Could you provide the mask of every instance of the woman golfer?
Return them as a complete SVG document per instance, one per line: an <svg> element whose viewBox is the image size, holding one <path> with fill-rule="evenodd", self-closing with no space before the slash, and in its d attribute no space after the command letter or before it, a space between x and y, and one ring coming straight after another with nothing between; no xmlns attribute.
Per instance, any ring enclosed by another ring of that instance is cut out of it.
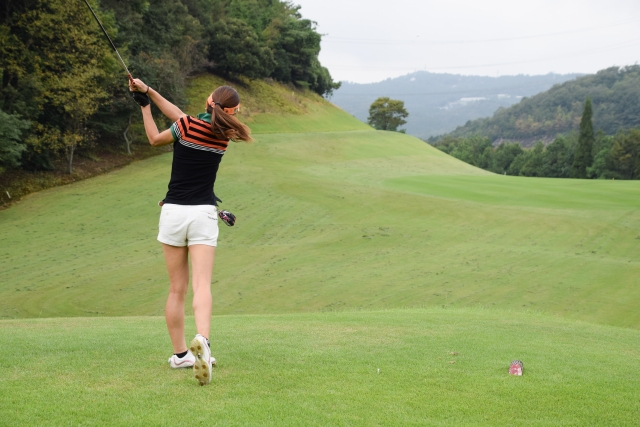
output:
<svg viewBox="0 0 640 427"><path fill-rule="evenodd" d="M236 90L228 86L218 87L206 100L206 112L194 117L187 115L138 78L130 81L130 90L135 100L141 107L146 134L151 145L158 146L174 143L172 168L168 191L162 204L158 239L162 244L170 282L170 288L165 310L166 321L174 352L168 363L173 368L193 367L196 378L201 385L210 383L215 360L211 355L209 341L212 310L211 280L218 234L217 204L213 189L217 171L229 141L251 141L250 129L233 116L239 109L240 99ZM187 349L184 331L184 302L189 280L189 257L191 261L193 296L193 307L197 334ZM152 116L150 100L174 123L169 129L159 132Z"/></svg>

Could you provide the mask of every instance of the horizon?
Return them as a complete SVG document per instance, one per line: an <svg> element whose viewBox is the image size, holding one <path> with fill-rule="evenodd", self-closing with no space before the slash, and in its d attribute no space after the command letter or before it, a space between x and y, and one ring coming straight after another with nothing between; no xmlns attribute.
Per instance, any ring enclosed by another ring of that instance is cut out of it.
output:
<svg viewBox="0 0 640 427"><path fill-rule="evenodd" d="M392 77L388 77L378 81L363 83L341 80L340 83L366 85L369 84L376 84L391 80L407 77L420 73L425 73L435 75L444 75L466 77L479 77L494 78L496 79L504 77L533 77L554 75L561 76L573 75L582 76L593 74L596 73L585 73L575 72L559 73L551 72L539 74L517 73L519 74L505 74L497 76L476 74L449 73L445 72L433 72L426 70L418 70ZM632 66L637 64L628 65L607 67L608 68L617 67L619 68Z"/></svg>

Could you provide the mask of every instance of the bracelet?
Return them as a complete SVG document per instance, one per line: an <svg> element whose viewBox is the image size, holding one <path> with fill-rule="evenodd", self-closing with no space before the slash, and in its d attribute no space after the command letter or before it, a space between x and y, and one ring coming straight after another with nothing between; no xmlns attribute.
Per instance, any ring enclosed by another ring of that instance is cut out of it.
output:
<svg viewBox="0 0 640 427"><path fill-rule="evenodd" d="M145 94L149 94L148 93L151 88L148 84L147 86L147 92L146 90Z"/></svg>

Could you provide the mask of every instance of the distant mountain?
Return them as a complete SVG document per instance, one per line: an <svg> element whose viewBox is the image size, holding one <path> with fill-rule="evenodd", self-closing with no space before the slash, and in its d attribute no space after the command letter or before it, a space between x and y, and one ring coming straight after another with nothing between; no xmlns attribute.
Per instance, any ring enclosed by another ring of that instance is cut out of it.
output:
<svg viewBox="0 0 640 427"><path fill-rule="evenodd" d="M626 67L613 67L554 86L547 91L526 99L508 108L498 110L491 118L480 119L469 122L448 134L455 137L478 135L489 137L496 143L502 140L518 141L526 147L539 140L550 142L559 134L578 129L585 99L591 97L593 104L593 120L595 130L599 129L610 135L618 131L640 126L640 64Z"/></svg>
<svg viewBox="0 0 640 427"><path fill-rule="evenodd" d="M343 82L341 88L335 91L331 101L359 119L366 122L370 104L379 97L386 96L404 101L409 114L406 127L407 133L424 139L449 132L471 120L483 117L489 117L501 107L508 107L518 102L524 97L531 96L547 90L556 84L575 79L580 74L551 74L535 76L522 75L493 77L479 76L468 76L420 71L400 77L369 84L362 84Z"/></svg>

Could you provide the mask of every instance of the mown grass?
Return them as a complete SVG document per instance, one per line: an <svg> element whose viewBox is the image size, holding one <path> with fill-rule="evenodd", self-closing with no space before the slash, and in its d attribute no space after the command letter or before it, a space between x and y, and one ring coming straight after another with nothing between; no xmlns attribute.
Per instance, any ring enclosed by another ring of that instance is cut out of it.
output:
<svg viewBox="0 0 640 427"><path fill-rule="evenodd" d="M636 376L640 351L640 261L639 183L499 177L462 163L407 135L374 131L319 99L264 82L240 90L257 142L231 145L220 169L216 192L239 218L235 227L221 229L214 278L214 355L220 360L212 387L196 387L189 371L171 371L165 362L171 350L162 317L164 303L168 287L163 257L156 239L159 200L166 194L171 155L162 155L97 178L37 193L0 214L0 319L0 410L0 424L7 425L397 425L635 425L640 414ZM525 362L525 377L507 376L508 363L517 357ZM193 82L194 95L222 81L206 76ZM282 102L290 111L270 112ZM577 319L629 328L580 323Z"/></svg>
<svg viewBox="0 0 640 427"><path fill-rule="evenodd" d="M4 426L108 425L112 426L173 425L179 424L232 426L249 425L279 426L416 425L459 425L566 426L635 425L640 415L640 383L636 381L637 361L640 354L640 331L580 323L535 314L469 309L420 309L365 312L243 316L215 316L214 354L219 360L211 386L197 387L190 370L173 371L165 364L170 352L163 319L155 317L0 321L0 418ZM516 357L524 361L524 377L512 377L507 374L510 361Z"/></svg>
<svg viewBox="0 0 640 427"><path fill-rule="evenodd" d="M640 213L636 207L640 189L637 182L550 180L494 176L452 158L409 136L387 132L355 131L299 134L258 135L255 144L233 144L223 161L215 191L224 201L223 206L239 216L235 228L222 228L213 283L215 313L273 313L424 306L475 306L538 310L571 318L636 328L640 327L640 238ZM1 317L161 315L168 282L162 256L155 238L159 209L156 202L164 196L170 168L170 156L160 156L93 180L37 194L1 214L0 309Z"/></svg>

